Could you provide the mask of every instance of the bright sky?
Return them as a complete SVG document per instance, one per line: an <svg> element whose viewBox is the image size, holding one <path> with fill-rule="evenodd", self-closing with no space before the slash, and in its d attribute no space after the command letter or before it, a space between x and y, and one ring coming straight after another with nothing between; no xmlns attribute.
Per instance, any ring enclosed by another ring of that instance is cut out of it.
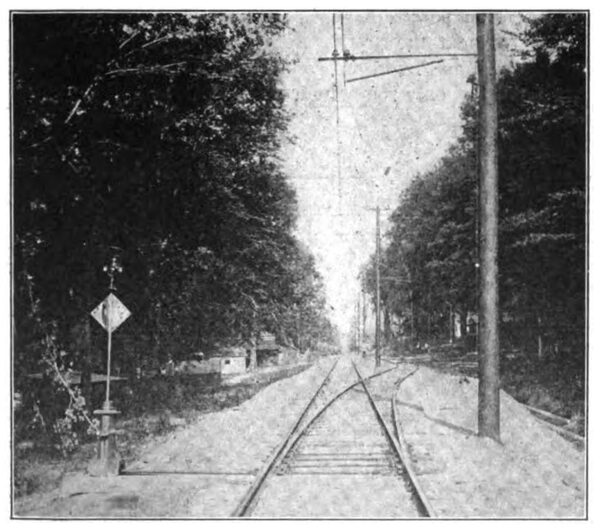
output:
<svg viewBox="0 0 600 531"><path fill-rule="evenodd" d="M298 236L311 248L324 279L334 322L344 334L350 330L353 308L359 292L359 272L375 249L375 207L378 200L382 209L382 235L388 227L389 210L397 205L399 193L417 173L431 169L460 133L460 106L470 86L465 79L477 70L475 58L453 58L432 66L343 85L344 67L346 79L431 61L436 59L398 59L339 63L340 140L342 157L341 187L338 195L336 121L333 62L317 62L318 57L331 55L333 48L332 13L289 13L289 30L276 45L293 62L283 79L288 107L293 116L290 133L295 140L284 147L283 154L286 171L297 191L299 204ZM474 15L453 13L348 13L344 14L345 46L353 55L365 55L476 52ZM517 44L504 31L514 31L523 24L518 15L497 14L497 64L504 66L510 63L509 48ZM340 15L337 19L337 45L341 51ZM387 167L391 168L387 176L383 174Z"/></svg>

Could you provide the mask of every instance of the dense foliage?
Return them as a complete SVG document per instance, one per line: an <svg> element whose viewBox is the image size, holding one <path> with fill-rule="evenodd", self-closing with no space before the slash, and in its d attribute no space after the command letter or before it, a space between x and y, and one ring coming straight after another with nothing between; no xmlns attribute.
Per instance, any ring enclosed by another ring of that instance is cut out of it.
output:
<svg viewBox="0 0 600 531"><path fill-rule="evenodd" d="M57 352L45 366L71 367L88 373L104 368L105 335L88 314L107 294L106 266L115 270L117 294L134 314L114 336L115 365L125 371L187 356L192 352L254 339L260 330L273 331L281 341L306 349L316 341L331 339L332 330L325 317L320 279L311 256L292 235L296 216L296 197L282 172L277 154L287 126L279 77L286 65L271 47L272 38L286 27L281 15L253 14L17 14L13 16L14 216L14 292L15 376L18 390L28 389L26 373L39 371L42 359L48 361L48 344Z"/></svg>
<svg viewBox="0 0 600 531"><path fill-rule="evenodd" d="M499 116L500 260L500 292L503 327L502 344L542 352L549 350L581 355L584 351L586 283L586 17L582 14L550 14L531 20L521 38L528 48L523 60L513 69L500 72L498 79ZM435 168L415 178L401 196L399 205L392 215L393 224L383 259L382 302L407 334L407 322L413 318L416 338L449 337L449 312L456 312L462 316L463 333L468 313L477 311L477 186L476 169L477 99L475 90L464 102L462 111L463 133ZM373 293L373 267L371 263L366 278L367 288Z"/></svg>

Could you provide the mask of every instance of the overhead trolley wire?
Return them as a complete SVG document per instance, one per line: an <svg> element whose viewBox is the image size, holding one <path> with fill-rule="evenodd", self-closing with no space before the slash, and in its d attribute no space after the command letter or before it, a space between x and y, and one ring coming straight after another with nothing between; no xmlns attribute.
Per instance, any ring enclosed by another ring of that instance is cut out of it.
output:
<svg viewBox="0 0 600 531"><path fill-rule="evenodd" d="M336 109L337 175L337 182L339 205L341 209L342 187L341 165L342 149L341 143L339 77L337 63L339 61L343 61L343 68L342 72L343 76L344 86L348 83L363 80L427 66L443 62L443 60L438 60L412 66L387 71L374 74L347 79L345 65L346 61L393 59L424 58L442 58L476 57L475 53L456 52L438 53L414 54L370 55L361 55L355 56L346 48L345 37L345 32L344 15L340 13L341 39L341 53L338 49L337 42L336 13L332 13L333 53L328 57L319 57L318 61L334 61L334 82Z"/></svg>
<svg viewBox="0 0 600 531"><path fill-rule="evenodd" d="M344 21L344 15L342 12L341 17L341 32L342 52L343 56L347 56L347 50L345 46L345 42ZM346 64L344 61L343 66L343 71L344 87L346 84Z"/></svg>
<svg viewBox="0 0 600 531"><path fill-rule="evenodd" d="M475 57L478 55L474 53L429 53L425 54L404 54L382 55L369 55L357 56L349 54L343 55L342 56L336 55L325 57L319 57L317 61L332 61L336 62L341 61L376 60L391 59L421 58L438 57Z"/></svg>
<svg viewBox="0 0 600 531"><path fill-rule="evenodd" d="M334 74L335 78L334 80L336 107L336 128L337 150L337 166L338 188L338 197L341 202L341 151L340 128L339 92L338 81L338 73L337 62L334 62ZM336 25L336 15L334 12L332 16L333 42L334 46L333 57L338 57L339 53L337 48Z"/></svg>

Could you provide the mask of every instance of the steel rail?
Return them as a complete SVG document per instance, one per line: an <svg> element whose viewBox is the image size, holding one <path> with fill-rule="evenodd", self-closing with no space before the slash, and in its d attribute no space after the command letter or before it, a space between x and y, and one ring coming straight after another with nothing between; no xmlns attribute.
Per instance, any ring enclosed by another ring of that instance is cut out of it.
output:
<svg viewBox="0 0 600 531"><path fill-rule="evenodd" d="M294 449L295 446L308 430L322 415L335 402L344 395L362 384L361 380L358 380L340 391L335 395L319 410L296 436L290 446L290 451ZM387 373L398 368L398 366L395 366L366 377L369 380Z"/></svg>
<svg viewBox="0 0 600 531"><path fill-rule="evenodd" d="M521 402L527 409L534 413L547 418L552 419L559 421L563 423L563 425L569 423L569 419L555 414L529 405Z"/></svg>
<svg viewBox="0 0 600 531"><path fill-rule="evenodd" d="M586 438L566 427L555 424L551 419L558 420L568 423L569 419L535 408L526 404L521 403L537 421L541 422L545 426L567 439L571 442L584 445L586 442Z"/></svg>
<svg viewBox="0 0 600 531"><path fill-rule="evenodd" d="M544 423L548 428L572 442L577 444L586 445L586 438L565 428L555 425L548 421L538 417L538 420Z"/></svg>
<svg viewBox="0 0 600 531"><path fill-rule="evenodd" d="M339 359L336 359L332 366L323 380L304 408L289 432L271 457L259 472L255 480L246 493L234 511L231 517L241 517L245 515L264 483L275 464L286 449L290 440L304 418L320 393L325 386L338 363Z"/></svg>
<svg viewBox="0 0 600 531"><path fill-rule="evenodd" d="M416 475L408 463L408 457L401 449L398 441L392 434L380 411L367 386L365 380L362 376L355 363L353 362L354 368L363 386L365 392L377 418L385 433L387 440L402 464L407 474L410 483L413 489L420 512L427 517L436 517L435 513L431 505L425 495L417 480Z"/></svg>
<svg viewBox="0 0 600 531"><path fill-rule="evenodd" d="M429 513L429 517L436 517L434 510L418 480L416 472L413 468L408 447L399 421L399 417L397 411L397 404L394 395L391 399L393 422L399 449L403 456L402 461L408 476L413 487Z"/></svg>
<svg viewBox="0 0 600 531"><path fill-rule="evenodd" d="M355 382L343 389L327 402L294 437L295 433L303 419L327 381L333 369L333 366L330 372L301 414L300 417L272 457L261 470L252 486L249 489L242 500L238 505L232 516L239 518L247 515L253 503L256 499L267 478L277 462L288 454L294 447L300 439L314 423L330 406L342 396L361 384L361 379ZM400 367L396 364L395 366L366 377L369 380L387 373Z"/></svg>
<svg viewBox="0 0 600 531"><path fill-rule="evenodd" d="M256 471L221 471L199 470L137 470L126 470L121 472L118 476L148 476L171 475L183 475L206 476L254 476Z"/></svg>

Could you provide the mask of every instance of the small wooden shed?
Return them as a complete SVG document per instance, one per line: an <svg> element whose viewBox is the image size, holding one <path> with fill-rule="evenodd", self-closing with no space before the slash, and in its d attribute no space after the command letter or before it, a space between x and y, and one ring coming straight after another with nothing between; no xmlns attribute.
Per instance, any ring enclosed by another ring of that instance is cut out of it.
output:
<svg viewBox="0 0 600 531"><path fill-rule="evenodd" d="M219 368L218 369L221 375L238 374L246 372L247 366L247 353L245 347L236 346L234 347L224 347L212 353L208 361Z"/></svg>

